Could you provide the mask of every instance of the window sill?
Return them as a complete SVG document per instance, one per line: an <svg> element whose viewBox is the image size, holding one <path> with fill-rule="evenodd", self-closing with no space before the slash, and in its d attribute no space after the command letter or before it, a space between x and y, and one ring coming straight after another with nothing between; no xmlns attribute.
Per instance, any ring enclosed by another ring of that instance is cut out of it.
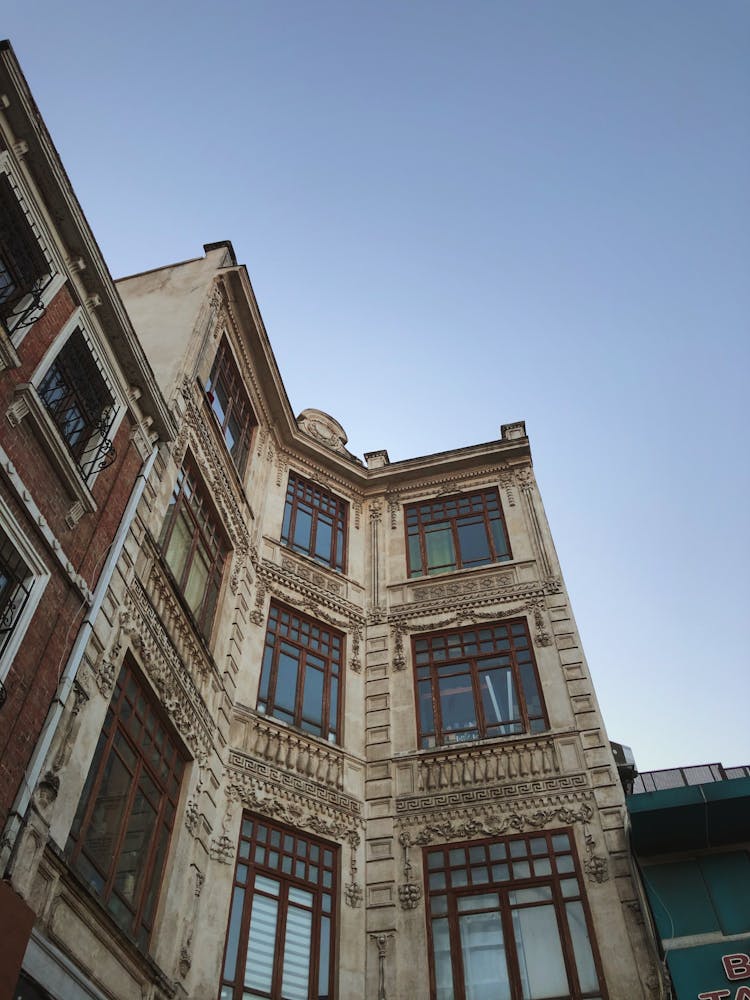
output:
<svg viewBox="0 0 750 1000"><path fill-rule="evenodd" d="M30 383L25 383L16 387L13 402L5 413L11 427L17 427L25 417L31 422L49 459L65 485L73 502L66 513L65 520L69 527L73 528L85 513L94 513L98 509L95 500L67 446L58 429L49 415L34 385Z"/></svg>

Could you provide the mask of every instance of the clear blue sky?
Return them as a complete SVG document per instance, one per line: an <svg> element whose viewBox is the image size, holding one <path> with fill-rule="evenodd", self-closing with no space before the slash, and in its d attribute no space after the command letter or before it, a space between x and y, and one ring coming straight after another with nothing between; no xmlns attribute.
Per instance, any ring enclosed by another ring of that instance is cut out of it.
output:
<svg viewBox="0 0 750 1000"><path fill-rule="evenodd" d="M201 254L202 243L230 238L249 270L293 407L326 409L345 426L355 453L387 447L393 460L498 437L500 423L526 419L541 489L611 738L633 745L641 769L717 760L730 764L750 762L748 455L747 437L750 293L750 7L746 2L554 0L320 2L40 3L4 0L0 32L10 38L115 277Z"/></svg>

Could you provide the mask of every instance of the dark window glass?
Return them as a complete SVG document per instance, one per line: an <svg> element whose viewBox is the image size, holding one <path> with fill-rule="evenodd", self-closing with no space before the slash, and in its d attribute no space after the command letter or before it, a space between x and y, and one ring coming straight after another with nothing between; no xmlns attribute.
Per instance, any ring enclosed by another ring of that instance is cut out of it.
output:
<svg viewBox="0 0 750 1000"><path fill-rule="evenodd" d="M405 509L409 577L447 572L507 560L511 558L499 495L495 488L471 494L465 494L407 505Z"/></svg>
<svg viewBox="0 0 750 1000"><path fill-rule="evenodd" d="M108 438L116 411L113 393L106 376L98 364L82 331L76 329L68 338L48 369L38 388L39 395L85 478L112 464L116 456L114 446Z"/></svg>
<svg viewBox="0 0 750 1000"><path fill-rule="evenodd" d="M343 660L343 636L321 623L273 602L270 608L259 690L258 710L331 742L340 742L339 720L339 683Z"/></svg>
<svg viewBox="0 0 750 1000"><path fill-rule="evenodd" d="M0 173L0 316L7 323L17 321L23 323L24 319L33 315L32 321L38 318L39 297L50 276L51 268L39 245L30 222L16 196L7 175Z"/></svg>
<svg viewBox="0 0 750 1000"><path fill-rule="evenodd" d="M247 1000L251 998L277 998L281 1000L329 1000L333 997L333 958L338 852L336 847L247 815L243 820L227 929L220 1000Z"/></svg>
<svg viewBox="0 0 750 1000"><path fill-rule="evenodd" d="M424 861L430 931L431 991L432 1000L562 1000L603 1000L607 996L594 943L578 863L569 833L545 833L424 849Z"/></svg>
<svg viewBox="0 0 750 1000"><path fill-rule="evenodd" d="M2 654L10 638L31 591L33 580L25 563L4 533L0 529L0 654Z"/></svg>
<svg viewBox="0 0 750 1000"><path fill-rule="evenodd" d="M525 621L517 621L425 635L413 639L419 735L422 747L474 739L542 731L549 728Z"/></svg>
<svg viewBox="0 0 750 1000"><path fill-rule="evenodd" d="M292 472L289 478L281 536L282 542L297 551L306 554L321 563L341 572L345 570L346 538L348 503Z"/></svg>
<svg viewBox="0 0 750 1000"><path fill-rule="evenodd" d="M67 849L72 864L121 928L145 946L149 940L178 798L184 763L176 744L152 705L150 697L127 664L122 668L83 790L71 831Z"/></svg>
<svg viewBox="0 0 750 1000"><path fill-rule="evenodd" d="M224 337L220 344L206 388L208 400L221 428L227 447L240 474L244 472L250 450L253 430L257 424L248 396L226 337Z"/></svg>
<svg viewBox="0 0 750 1000"><path fill-rule="evenodd" d="M202 485L189 463L178 474L162 531L160 544L167 564L203 636L209 639L219 595L228 546L215 514L208 502Z"/></svg>

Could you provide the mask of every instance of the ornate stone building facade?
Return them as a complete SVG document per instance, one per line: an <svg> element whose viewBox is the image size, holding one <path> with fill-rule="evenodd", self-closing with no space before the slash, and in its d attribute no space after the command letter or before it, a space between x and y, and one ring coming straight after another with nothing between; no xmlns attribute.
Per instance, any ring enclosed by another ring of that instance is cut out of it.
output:
<svg viewBox="0 0 750 1000"><path fill-rule="evenodd" d="M338 422L320 411L291 412L247 274L226 243L208 245L204 257L121 281L118 287L179 427L175 444L161 449L108 600L114 624L106 643L91 643L82 680L90 697L69 715L51 754L63 763L55 802L36 792L50 832L45 848L21 850L11 878L39 914L28 974L53 997L412 998L568 997L631 1000L659 995L660 981L633 885L624 829L624 799L535 480L524 423L504 425L498 441L392 464L384 450L356 459Z"/></svg>
<svg viewBox="0 0 750 1000"><path fill-rule="evenodd" d="M285 998L485 1000L532 998L632 1000L660 995L659 972L631 876L623 795L533 473L524 423L506 424L494 442L394 463L383 450L352 456L342 426L320 410L292 413L249 280L229 243L206 245L203 257L119 281L118 291L167 401L177 436L159 449L81 660L75 697L66 702L38 773L55 775L30 787L33 807L8 856L4 878L37 915L15 998L126 1000Z"/></svg>

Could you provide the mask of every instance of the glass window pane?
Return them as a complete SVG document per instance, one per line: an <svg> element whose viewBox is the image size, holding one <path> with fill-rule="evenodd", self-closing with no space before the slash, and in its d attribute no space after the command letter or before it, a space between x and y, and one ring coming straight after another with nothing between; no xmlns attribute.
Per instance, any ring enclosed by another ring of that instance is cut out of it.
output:
<svg viewBox="0 0 750 1000"><path fill-rule="evenodd" d="M456 563L452 532L449 522L431 526L425 532L425 542L427 558L428 571L455 567Z"/></svg>
<svg viewBox="0 0 750 1000"><path fill-rule="evenodd" d="M139 788L134 799L116 867L114 885L119 894L132 905L140 891L142 880L148 860L148 856L156 821L156 811Z"/></svg>
<svg viewBox="0 0 750 1000"><path fill-rule="evenodd" d="M194 553L183 592L186 601L191 610L195 614L200 610L206 593L210 567L210 561L203 545L199 544Z"/></svg>
<svg viewBox="0 0 750 1000"><path fill-rule="evenodd" d="M319 967L318 984L318 994L320 998L329 997L331 994L329 986L330 974L330 953L331 947L330 918L326 916L322 916L320 923Z"/></svg>
<svg viewBox="0 0 750 1000"><path fill-rule="evenodd" d="M324 675L321 671L312 668L308 665L305 673L302 714L307 721L313 721L320 725L322 721L323 693L324 685Z"/></svg>
<svg viewBox="0 0 750 1000"><path fill-rule="evenodd" d="M449 931L447 919L439 919L432 922L432 930L434 965L436 988L436 1000L453 1000L454 996Z"/></svg>
<svg viewBox="0 0 750 1000"><path fill-rule="evenodd" d="M459 918L459 923L464 973L464 980L466 1000L511 1000L510 988L501 921L499 911L475 914L467 914Z"/></svg>
<svg viewBox="0 0 750 1000"><path fill-rule="evenodd" d="M476 715L473 691L469 673L455 677L440 677L438 681L443 733L447 734L454 730L474 729L476 725Z"/></svg>
<svg viewBox="0 0 750 1000"><path fill-rule="evenodd" d="M84 849L89 858L106 874L110 871L115 851L116 844L122 824L131 784L131 775L116 755L110 753L98 792L96 804L87 828Z"/></svg>
<svg viewBox="0 0 750 1000"><path fill-rule="evenodd" d="M270 992L271 988L275 948L278 901L256 893L253 898L248 941L244 983L247 988Z"/></svg>
<svg viewBox="0 0 750 1000"><path fill-rule="evenodd" d="M315 541L315 555L330 563L331 555L332 531L332 523L329 519L319 515L317 519Z"/></svg>
<svg viewBox="0 0 750 1000"><path fill-rule="evenodd" d="M457 521L457 529L459 541L460 559L461 565L466 566L482 564L491 561L491 553L484 520L478 521L474 518Z"/></svg>
<svg viewBox="0 0 750 1000"><path fill-rule="evenodd" d="M190 549L194 529L192 524L184 513L180 512L175 523L165 555L166 562L177 581L181 581Z"/></svg>
<svg viewBox="0 0 750 1000"><path fill-rule="evenodd" d="M507 541L501 519L498 518L491 521L491 527L496 556L499 559L507 558L509 554Z"/></svg>
<svg viewBox="0 0 750 1000"><path fill-rule="evenodd" d="M282 980L282 995L285 1000L307 1000L310 962L310 948L312 932L312 912L290 905L287 911Z"/></svg>
<svg viewBox="0 0 750 1000"><path fill-rule="evenodd" d="M565 907L568 919L568 924L573 946L580 984L583 991L592 991L598 989L598 981L582 903L578 902L568 902Z"/></svg>
<svg viewBox="0 0 750 1000"><path fill-rule="evenodd" d="M245 891L237 886L234 890L227 939L225 963L223 977L228 980L234 980L235 975L239 937Z"/></svg>
<svg viewBox="0 0 750 1000"><path fill-rule="evenodd" d="M310 551L311 536L312 528L312 517L310 513L300 507L297 507L293 543L294 547L299 548L306 552Z"/></svg>
<svg viewBox="0 0 750 1000"><path fill-rule="evenodd" d="M297 684L298 664L299 653L294 652L291 656L287 651L282 651L279 656L277 677L274 702L276 706L293 712L295 708Z"/></svg>
<svg viewBox="0 0 750 1000"><path fill-rule="evenodd" d="M557 922L553 906L546 905L513 910L512 915L515 940L524 1000L542 1000L549 997L557 997L569 993L569 985L565 969Z"/></svg>

